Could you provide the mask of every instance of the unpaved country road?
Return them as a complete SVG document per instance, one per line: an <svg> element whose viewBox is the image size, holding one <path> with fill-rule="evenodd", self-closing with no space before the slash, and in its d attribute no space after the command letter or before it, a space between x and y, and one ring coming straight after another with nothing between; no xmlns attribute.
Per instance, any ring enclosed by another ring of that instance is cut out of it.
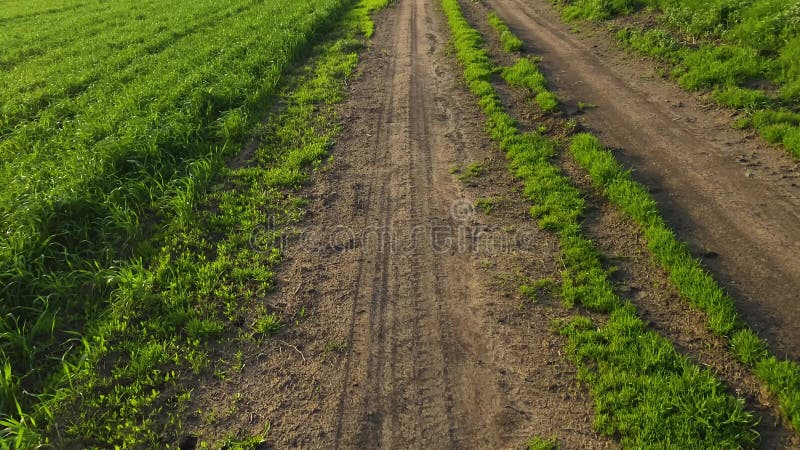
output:
<svg viewBox="0 0 800 450"><path fill-rule="evenodd" d="M591 401L562 352L565 342L553 329L552 322L569 314L556 299L543 298L536 308L526 308L518 295L519 279L505 279L510 274L538 279L558 273L555 237L541 233L527 215L529 205L516 199L519 186L509 177L503 157L484 133L484 118L461 80L461 69L447 52L450 36L438 0L398 0L376 16L376 32L361 61L339 114L343 128L332 151L333 161L315 177L305 240L289 248L277 305L283 308L302 300L314 306L286 339L289 349L245 370L240 386L272 393L245 398L269 398L269 402L246 405L241 414L270 419L270 437L278 448L325 448L480 449L521 448L533 436L555 436L571 448L614 448L616 443L593 432ZM479 216L468 208L478 195L508 198L508 215ZM488 170L476 187L460 182L450 168L481 161ZM498 236L480 252L475 233Z"/></svg>
<svg viewBox="0 0 800 450"><path fill-rule="evenodd" d="M704 107L698 97L681 91L674 83L657 77L651 64L641 62L619 50L602 31L588 37L575 34L560 19L548 0L483 0L507 22L533 53L543 56L542 66L550 82L568 106L583 102L598 106L581 115L581 122L600 136L604 144L617 148L620 160L635 170L634 176L651 188L663 211L682 239L687 240L696 252L710 255L704 261L735 299L749 323L772 342L776 352L800 361L800 195L800 167L780 150L763 146L742 131L731 130L731 114Z"/></svg>

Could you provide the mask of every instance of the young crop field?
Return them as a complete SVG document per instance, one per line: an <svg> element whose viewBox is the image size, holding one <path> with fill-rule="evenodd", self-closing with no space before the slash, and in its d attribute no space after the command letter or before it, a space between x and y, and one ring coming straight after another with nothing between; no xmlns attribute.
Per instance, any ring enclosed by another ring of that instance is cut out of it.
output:
<svg viewBox="0 0 800 450"><path fill-rule="evenodd" d="M800 3L771 0L323 0L199 2L67 0L0 1L0 448L131 448L222 449L307 448L797 448L800 444L800 228Z"/></svg>

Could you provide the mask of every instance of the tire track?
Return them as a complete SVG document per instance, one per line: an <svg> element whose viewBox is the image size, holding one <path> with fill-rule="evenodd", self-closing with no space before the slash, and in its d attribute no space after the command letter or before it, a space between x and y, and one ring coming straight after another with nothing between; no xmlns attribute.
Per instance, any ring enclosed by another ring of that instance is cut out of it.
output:
<svg viewBox="0 0 800 450"><path fill-rule="evenodd" d="M273 385L296 386L297 392L280 394L285 399L267 407L277 448L506 448L561 426L566 442L580 442L582 447L608 448L608 442L594 443L584 397L574 396L572 387L566 399L551 387L573 384L570 370L553 360L560 357L548 324L554 319L551 312L535 317L536 325L507 329L493 304L501 304L499 314L506 318L515 307L507 296L487 287L491 277L481 270L469 240L477 219L451 217L451 207L455 201L473 203L467 188L451 173L451 167L485 159L494 150L483 130L483 117L466 90L459 85L460 69L445 51L450 34L437 0L399 0L380 15L372 45L365 53L342 110L344 129L333 150L334 162L315 182L314 220L307 227L322 234L311 247L325 249L320 253L298 248L293 265L310 298L314 317L292 344L305 349L307 368L269 360L269 372L281 374ZM543 350L532 355L514 350L532 340L541 343ZM554 424L547 411L555 404L565 419ZM553 374L547 384L531 381L543 370ZM505 261L502 271L513 271L511 257L497 257L494 262ZM525 257L529 261L543 260L537 247L537 258ZM336 343L336 352L328 352L329 343ZM523 225L515 220L511 228Z"/></svg>

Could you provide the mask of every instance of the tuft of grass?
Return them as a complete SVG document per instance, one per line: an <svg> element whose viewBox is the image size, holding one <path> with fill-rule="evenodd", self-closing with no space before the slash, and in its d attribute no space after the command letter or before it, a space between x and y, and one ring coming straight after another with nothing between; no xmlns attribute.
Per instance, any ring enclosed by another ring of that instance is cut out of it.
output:
<svg viewBox="0 0 800 450"><path fill-rule="evenodd" d="M520 285L519 290L520 294L530 303L535 303L539 301L540 296L548 294L553 291L557 284L555 280L551 278L543 278L545 279L538 280L532 283L528 283Z"/></svg>
<svg viewBox="0 0 800 450"><path fill-rule="evenodd" d="M262 314L255 322L253 326L255 332L267 337L276 335L282 330L283 324L279 317L274 313L270 313L268 314Z"/></svg>
<svg viewBox="0 0 800 450"><path fill-rule="evenodd" d="M592 242L583 236L580 222L586 205L580 193L550 160L554 156L556 147L553 141L536 133L520 133L515 121L505 110L491 83L492 65L479 33L472 29L462 14L458 0L441 0L453 37L458 59L465 67L465 81L487 117L486 129L507 156L511 172L524 182L524 194L535 203L530 213L538 219L540 227L559 234L562 254L562 297L567 301L597 311L611 312L610 323L598 331L588 318L577 319L562 330L569 337L571 353L579 367L581 377L591 387L598 417L597 428L605 434L621 436L624 444L636 447L716 448L753 446L759 437L754 428L757 421L752 414L744 410L742 401L730 395L708 370L700 369L676 351L669 341L651 331L646 331L646 325L636 316L634 307L614 294L613 287Z"/></svg>
<svg viewBox="0 0 800 450"><path fill-rule="evenodd" d="M527 450L559 450L560 447L558 443L557 438L543 438L538 436L529 440L526 444Z"/></svg>
<svg viewBox="0 0 800 450"><path fill-rule="evenodd" d="M679 84L687 90L709 89L717 86L722 87L738 86L748 81L757 79L762 72L759 59L755 50L729 45L705 45L694 51L687 53L682 60L681 73L678 78Z"/></svg>
<svg viewBox="0 0 800 450"><path fill-rule="evenodd" d="M490 12L487 19L491 27L497 32L505 52L514 53L521 51L524 46L523 42L516 36L513 33L504 21L503 22L495 12Z"/></svg>
<svg viewBox="0 0 800 450"><path fill-rule="evenodd" d="M458 179L463 182L468 183L472 182L474 179L483 175L486 173L486 168L482 162L473 162L468 165L462 170L458 176Z"/></svg>
<svg viewBox="0 0 800 450"><path fill-rule="evenodd" d="M751 110L758 108L767 106L772 100L763 91L743 88L736 86L728 86L723 88L716 88L712 93L712 97L720 104L736 108Z"/></svg>
<svg viewBox="0 0 800 450"><path fill-rule="evenodd" d="M504 200L503 198L495 197L489 197L487 198L480 198L475 201L473 206L477 209L483 211L485 215L490 215L496 206L502 203Z"/></svg>
<svg viewBox="0 0 800 450"><path fill-rule="evenodd" d="M545 79L539 70L536 64L539 59L533 58L520 58L513 66L503 69L502 74L503 79L510 85L524 88L534 95L536 102L543 111L548 112L555 110L559 103L557 97L547 89Z"/></svg>
<svg viewBox="0 0 800 450"><path fill-rule="evenodd" d="M219 445L219 448L229 450L256 450L262 447L267 441L267 437L271 428L271 423L267 420L261 432L251 436L244 436L240 433L230 434L224 437Z"/></svg>

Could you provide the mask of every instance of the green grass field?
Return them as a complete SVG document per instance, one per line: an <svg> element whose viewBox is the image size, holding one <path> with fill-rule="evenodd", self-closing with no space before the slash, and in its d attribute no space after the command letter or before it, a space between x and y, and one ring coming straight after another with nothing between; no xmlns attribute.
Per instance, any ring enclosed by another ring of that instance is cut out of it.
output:
<svg viewBox="0 0 800 450"><path fill-rule="evenodd" d="M77 406L82 413L61 424L67 435L88 437L95 445L141 445L151 439L152 420L143 412L158 401L160 386L179 376L182 369L198 371L209 365L204 349L205 338L219 338L249 305L236 305L235 296L269 288L279 252L256 252L245 230L275 225L266 219L291 221L302 215L302 202L282 192L303 183L303 168L322 159L335 128L322 113L313 118L315 103L332 103L341 97L339 82L355 65L356 34L372 32L366 12L382 3L341 0L253 1L172 3L160 1L0 1L0 180L0 217L0 434L2 446L26 447L46 439L58 408ZM252 163L238 171L225 165L256 134L261 135ZM259 310L247 338L258 338L266 321L281 326L274 312ZM277 102L294 106L266 125L263 120ZM311 55L320 72L292 69ZM336 29L335 40L318 47L314 45ZM95 367L101 359L113 369ZM282 85L292 89L281 95Z"/></svg>

